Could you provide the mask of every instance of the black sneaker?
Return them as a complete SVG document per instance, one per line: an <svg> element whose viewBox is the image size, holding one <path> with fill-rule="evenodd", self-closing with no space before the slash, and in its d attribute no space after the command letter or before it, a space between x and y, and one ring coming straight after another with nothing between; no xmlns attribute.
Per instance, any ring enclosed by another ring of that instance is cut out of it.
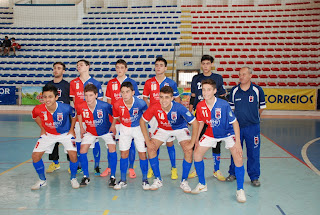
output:
<svg viewBox="0 0 320 215"><path fill-rule="evenodd" d="M109 187L113 188L116 184L116 178L114 177L110 177L109 183Z"/></svg>
<svg viewBox="0 0 320 215"><path fill-rule="evenodd" d="M94 175L98 177L99 177L101 173L100 174L100 170L99 166L97 166L94 171Z"/></svg>
<svg viewBox="0 0 320 215"><path fill-rule="evenodd" d="M227 182L231 182L235 180L236 180L236 176L232 175L229 175L226 179Z"/></svg>
<svg viewBox="0 0 320 215"><path fill-rule="evenodd" d="M251 181L251 185L255 187L259 187L261 184L259 180L257 179Z"/></svg>
<svg viewBox="0 0 320 215"><path fill-rule="evenodd" d="M87 177L83 177L80 184L80 187L84 187L90 183L90 178Z"/></svg>

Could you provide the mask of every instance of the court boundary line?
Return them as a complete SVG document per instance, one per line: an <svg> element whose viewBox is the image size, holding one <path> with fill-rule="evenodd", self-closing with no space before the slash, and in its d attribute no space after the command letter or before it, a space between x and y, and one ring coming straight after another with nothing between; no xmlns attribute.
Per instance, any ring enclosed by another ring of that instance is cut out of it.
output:
<svg viewBox="0 0 320 215"><path fill-rule="evenodd" d="M303 161L294 155L284 148L268 137L262 133L260 133L261 135L273 143L287 153L300 162L310 169L310 167Z"/></svg>
<svg viewBox="0 0 320 215"><path fill-rule="evenodd" d="M316 173L316 174L320 176L320 172L312 163L309 159L307 155L307 150L310 145L319 140L320 140L320 137L319 137L317 138L316 138L308 142L303 146L301 150L301 154L303 158L303 159L307 165L308 165L310 169Z"/></svg>
<svg viewBox="0 0 320 215"><path fill-rule="evenodd" d="M9 169L4 171L5 172L0 173L0 176L12 170L17 168L26 163L30 162L32 159L31 157L30 159L19 164Z"/></svg>

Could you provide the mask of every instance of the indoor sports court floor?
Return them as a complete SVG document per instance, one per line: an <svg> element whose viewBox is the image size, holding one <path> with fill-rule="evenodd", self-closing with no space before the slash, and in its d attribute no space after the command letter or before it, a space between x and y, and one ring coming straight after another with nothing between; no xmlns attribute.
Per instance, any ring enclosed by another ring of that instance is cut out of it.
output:
<svg viewBox="0 0 320 215"><path fill-rule="evenodd" d="M30 187L38 180L37 175L31 162L31 154L39 133L39 128L29 115L20 115L0 114L0 178L1 182L0 191L0 215L38 215L47 214L71 215L75 214L86 215L127 214L134 215L149 214L147 215L174 214L178 215L211 214L236 215L242 214L275 215L299 215L304 214L315 215L320 213L320 175L316 174L320 167L319 155L320 151L320 119L281 119L263 118L261 125L262 140L261 157L261 187L251 187L249 177L245 176L245 189L247 197L247 202L243 204L237 202L235 197L236 183L218 182L212 175L213 162L210 153L206 153L206 178L208 186L208 191L198 195L186 194L179 188L180 180L173 181L170 177L170 167L166 147L161 147L160 158L160 165L164 186L157 191L143 191L141 185L141 174L138 160L135 164L137 179L128 179L128 187L119 191L108 188L106 182L107 178L93 176L93 162L88 163L91 170L91 182L86 188L72 189L69 180L68 167L62 145L60 150L61 169L53 173L47 175L48 186L36 191L31 191ZM231 154L223 148L222 153L221 169L226 177ZM182 152L180 147L176 143L178 173L181 177ZM102 152L101 157L103 170L107 165L106 160L106 148L101 144ZM195 179L189 179L190 186L194 188L198 182L196 177ZM48 155L44 155L45 168L49 167ZM305 164L306 159L313 165L312 169ZM119 176L119 162L117 168L117 176ZM89 160L92 160L92 155L89 151ZM81 174L76 177L81 180ZM305 152L302 158L301 151Z"/></svg>

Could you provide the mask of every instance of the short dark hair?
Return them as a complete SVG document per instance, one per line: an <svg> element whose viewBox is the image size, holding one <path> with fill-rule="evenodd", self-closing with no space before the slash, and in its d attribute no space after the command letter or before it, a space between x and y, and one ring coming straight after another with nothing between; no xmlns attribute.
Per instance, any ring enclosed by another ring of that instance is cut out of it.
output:
<svg viewBox="0 0 320 215"><path fill-rule="evenodd" d="M58 91L56 87L52 84L46 84L42 89L42 93L46 92L50 91L48 92L53 92L53 93L55 97L58 96Z"/></svg>
<svg viewBox="0 0 320 215"><path fill-rule="evenodd" d="M98 91L97 87L93 84L87 84L84 89L84 93L91 91L95 93L93 94L97 94L98 92Z"/></svg>
<svg viewBox="0 0 320 215"><path fill-rule="evenodd" d="M5 36L5 38L8 38L8 36Z"/></svg>
<svg viewBox="0 0 320 215"><path fill-rule="evenodd" d="M134 88L132 83L130 82L123 82L121 85L120 89L122 89L124 87L130 88L133 92L134 90Z"/></svg>
<svg viewBox="0 0 320 215"><path fill-rule="evenodd" d="M58 64L62 66L64 71L65 69L66 71L66 65L62 62L55 62L53 65L53 67Z"/></svg>
<svg viewBox="0 0 320 215"><path fill-rule="evenodd" d="M212 64L214 60L214 58L212 56L208 55L203 55L201 59L201 63L202 62L206 60L209 60Z"/></svg>
<svg viewBox="0 0 320 215"><path fill-rule="evenodd" d="M160 61L164 62L165 66L166 67L167 67L167 63L166 59L165 59L162 57L157 57L155 63L159 61Z"/></svg>
<svg viewBox="0 0 320 215"><path fill-rule="evenodd" d="M124 68L127 68L127 62L125 60L121 59L119 59L118 61L117 59L116 65L118 64L122 64L126 67Z"/></svg>
<svg viewBox="0 0 320 215"><path fill-rule="evenodd" d="M174 92L174 91L172 87L168 86L165 86L160 89L160 94L161 92L167 94L171 94L172 97Z"/></svg>
<svg viewBox="0 0 320 215"><path fill-rule="evenodd" d="M82 59L78 61L77 64L80 62L84 62L87 66L90 66L90 62L84 59Z"/></svg>
<svg viewBox="0 0 320 215"><path fill-rule="evenodd" d="M208 84L212 86L214 90L215 88L216 90L216 82L214 80L210 79L206 79L201 82L202 86L205 84Z"/></svg>
<svg viewBox="0 0 320 215"><path fill-rule="evenodd" d="M13 36L11 39L15 40L15 38Z"/></svg>

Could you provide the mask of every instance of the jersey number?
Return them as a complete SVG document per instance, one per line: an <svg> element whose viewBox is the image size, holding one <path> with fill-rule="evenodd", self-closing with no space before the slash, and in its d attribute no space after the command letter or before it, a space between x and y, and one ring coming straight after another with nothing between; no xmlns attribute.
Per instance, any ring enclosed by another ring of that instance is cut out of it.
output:
<svg viewBox="0 0 320 215"><path fill-rule="evenodd" d="M202 110L202 113L204 117L208 117L208 113L207 110Z"/></svg>
<svg viewBox="0 0 320 215"><path fill-rule="evenodd" d="M89 118L89 112L83 112L83 117L85 118Z"/></svg>
<svg viewBox="0 0 320 215"><path fill-rule="evenodd" d="M164 114L165 113L158 113L158 117L162 120L164 120L165 119Z"/></svg>
<svg viewBox="0 0 320 215"><path fill-rule="evenodd" d="M151 84L151 91L156 91L157 89L157 84Z"/></svg>
<svg viewBox="0 0 320 215"><path fill-rule="evenodd" d="M112 90L114 91L118 90L118 84L112 84Z"/></svg>

